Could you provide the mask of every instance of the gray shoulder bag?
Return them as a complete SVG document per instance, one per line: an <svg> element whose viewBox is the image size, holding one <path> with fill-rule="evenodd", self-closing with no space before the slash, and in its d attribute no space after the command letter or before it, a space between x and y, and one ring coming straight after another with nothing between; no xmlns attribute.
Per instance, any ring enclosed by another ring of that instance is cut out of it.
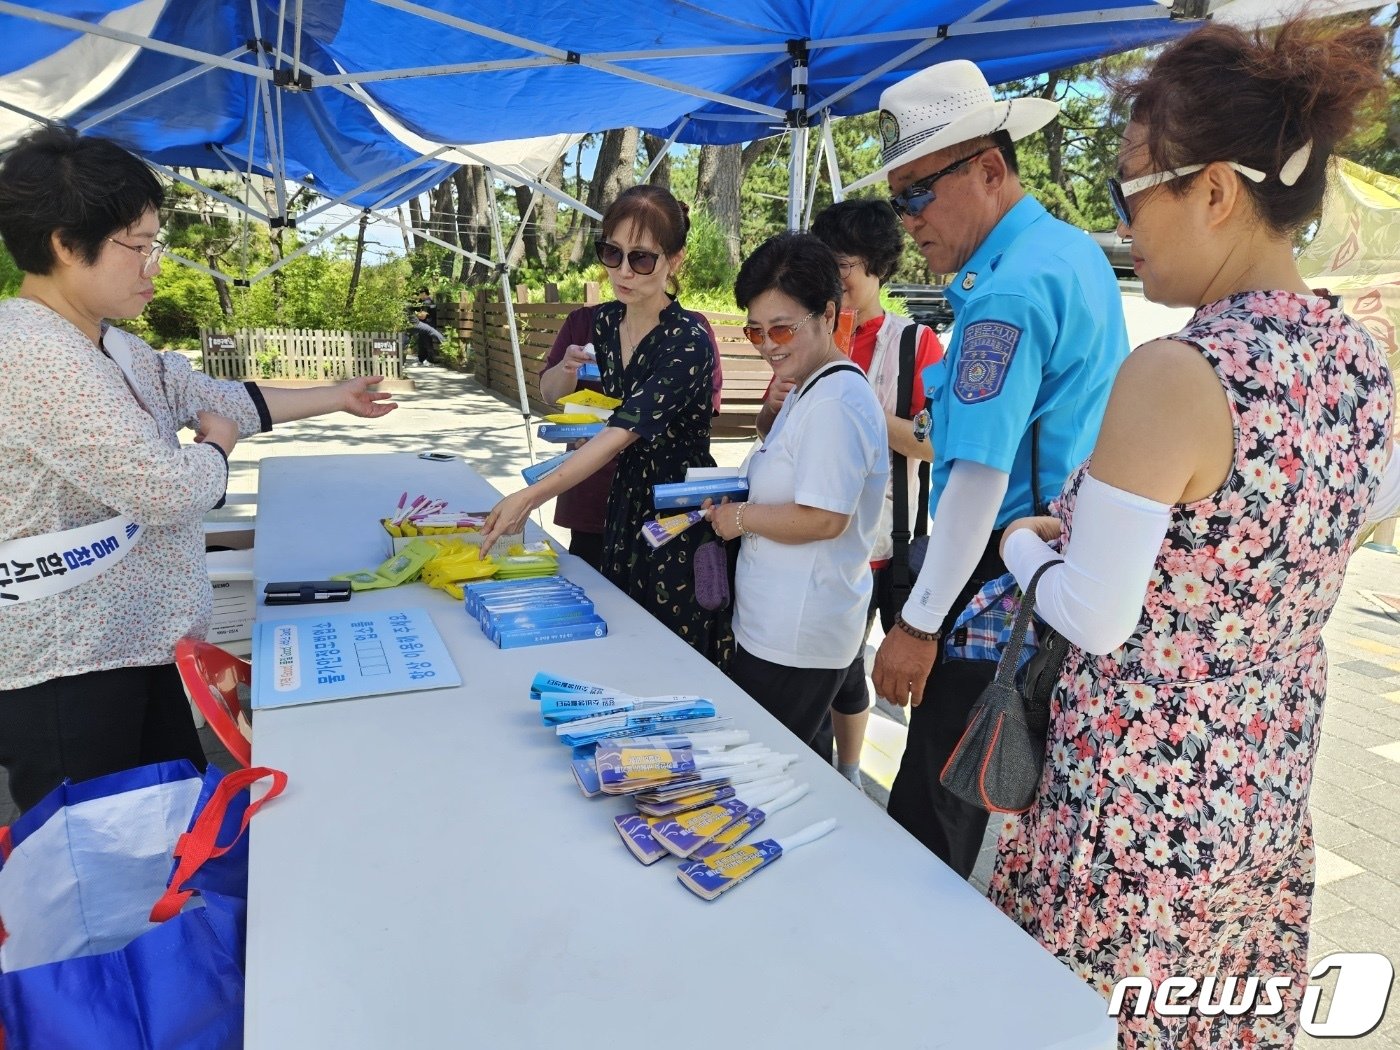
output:
<svg viewBox="0 0 1400 1050"><path fill-rule="evenodd" d="M1038 650L1018 673L1020 658L1033 609L1037 583L1046 569L1062 562L1058 558L1040 567L1022 596L1011 638L1000 658L994 680L986 687L971 711L966 729L940 774L941 785L963 800L992 812L1019 813L1028 810L1036 801L1046 750L1051 698L1070 644L1060 633L1045 629Z"/></svg>

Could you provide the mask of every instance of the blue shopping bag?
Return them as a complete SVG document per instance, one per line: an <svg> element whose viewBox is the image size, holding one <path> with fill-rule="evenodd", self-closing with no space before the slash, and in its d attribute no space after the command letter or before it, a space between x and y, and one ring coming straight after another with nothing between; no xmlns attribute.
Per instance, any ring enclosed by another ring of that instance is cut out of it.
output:
<svg viewBox="0 0 1400 1050"><path fill-rule="evenodd" d="M0 835L0 1020L7 1050L236 1050L242 1043L247 854L243 831L256 810L285 787L285 774L260 767L223 776L213 767L202 777L189 762L162 763L77 784L65 783ZM273 784L260 800L249 802L247 789L269 776Z"/></svg>

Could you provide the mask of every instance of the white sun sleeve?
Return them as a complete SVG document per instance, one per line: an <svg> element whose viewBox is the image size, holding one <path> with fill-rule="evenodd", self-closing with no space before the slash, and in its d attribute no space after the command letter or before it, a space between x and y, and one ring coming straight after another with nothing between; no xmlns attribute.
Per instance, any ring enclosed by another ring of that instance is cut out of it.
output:
<svg viewBox="0 0 1400 1050"><path fill-rule="evenodd" d="M958 460L953 463L948 481L939 499L935 518L930 527L928 548L918 578L902 611L903 619L917 630L934 631L940 628L953 603L972 575L985 549L1009 483L1008 473L970 460Z"/></svg>
<svg viewBox="0 0 1400 1050"><path fill-rule="evenodd" d="M1126 642L1140 619L1148 583L1169 525L1171 506L1110 486L1087 474L1078 491L1070 536L1063 563L1047 570L1037 586L1036 613L1078 647L1094 654L1106 654ZM1005 542L1005 562L1024 589L1043 563L1062 557L1029 529L1016 530Z"/></svg>

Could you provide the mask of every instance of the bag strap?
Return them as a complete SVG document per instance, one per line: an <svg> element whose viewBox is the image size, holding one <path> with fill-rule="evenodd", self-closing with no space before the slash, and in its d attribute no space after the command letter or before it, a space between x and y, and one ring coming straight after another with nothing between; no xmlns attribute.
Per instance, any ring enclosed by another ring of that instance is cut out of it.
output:
<svg viewBox="0 0 1400 1050"><path fill-rule="evenodd" d="M896 606L902 606L912 589L908 563L908 549L911 538L908 517L908 485L907 458L898 452L891 451L893 515L891 569L892 600ZM913 373L920 325L911 322L901 333L895 414L899 419L912 419ZM918 471L920 499L913 536L926 535L929 475L929 463L921 460Z"/></svg>
<svg viewBox="0 0 1400 1050"><path fill-rule="evenodd" d="M164 922L178 913L195 891L184 889L186 882L195 875L206 862L227 853L240 840L254 814L268 801L282 793L287 783L287 773L266 767L254 767L233 771L221 779L190 830L181 835L173 853L179 862L165 892L152 909L150 917L151 922ZM228 844L220 846L217 839L229 806L237 795L269 775L272 779L271 786L261 798L250 802L245 811L238 832Z"/></svg>
<svg viewBox="0 0 1400 1050"><path fill-rule="evenodd" d="M799 394L796 400L800 401L803 396L812 389L823 379L831 375L844 371L853 371L864 377L865 373L856 365L848 363L842 363L821 373L805 388Z"/></svg>
<svg viewBox="0 0 1400 1050"><path fill-rule="evenodd" d="M1044 515L1049 512L1042 500L1039 479L1039 418L1032 423L1031 430L1031 476L1030 480L1033 499L1033 515Z"/></svg>
<svg viewBox="0 0 1400 1050"><path fill-rule="evenodd" d="M1046 562L1038 568L1023 593L1010 638L998 662L995 678L998 683L1009 687L1013 686L1015 676L1020 664L1020 656L1033 612L1037 585L1042 575L1048 568L1062 563L1063 559L1058 558Z"/></svg>

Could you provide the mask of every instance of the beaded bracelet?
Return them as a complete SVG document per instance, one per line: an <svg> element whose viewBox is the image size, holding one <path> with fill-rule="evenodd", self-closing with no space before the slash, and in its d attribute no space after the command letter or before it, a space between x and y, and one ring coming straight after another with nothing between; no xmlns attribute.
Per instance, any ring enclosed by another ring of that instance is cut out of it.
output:
<svg viewBox="0 0 1400 1050"><path fill-rule="evenodd" d="M748 505L747 501L739 504L736 511L736 524L741 536L756 538L756 534L745 527L744 522L744 518L745 510Z"/></svg>
<svg viewBox="0 0 1400 1050"><path fill-rule="evenodd" d="M915 639L924 642L937 641L941 640L942 632L937 630L931 632L921 630L912 626L903 618L902 614L897 614L894 625Z"/></svg>

